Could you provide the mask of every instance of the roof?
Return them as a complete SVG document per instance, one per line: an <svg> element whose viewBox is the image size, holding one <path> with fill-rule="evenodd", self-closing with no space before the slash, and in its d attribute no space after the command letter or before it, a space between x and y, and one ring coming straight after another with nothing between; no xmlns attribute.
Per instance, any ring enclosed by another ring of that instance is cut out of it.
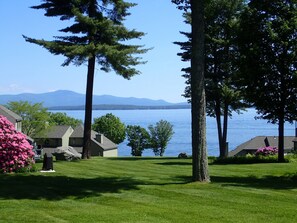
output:
<svg viewBox="0 0 297 223"><path fill-rule="evenodd" d="M95 131L93 131L92 129L91 134L92 141L99 145L103 150L108 150L117 148L118 145L113 142L109 139L103 135L103 143L99 143L96 139L96 135L100 134L99 133ZM84 130L84 128L82 124L79 124L74 130L70 137L71 138L83 138Z"/></svg>
<svg viewBox="0 0 297 223"><path fill-rule="evenodd" d="M17 122L18 122L22 121L22 117L18 115L12 111L6 108L5 106L1 105L0 106L0 115L5 116L8 120L14 124Z"/></svg>
<svg viewBox="0 0 297 223"><path fill-rule="evenodd" d="M265 143L265 139L267 138L269 145L273 147L278 147L278 136L257 136L245 142L236 147L236 149L229 152L229 156L234 156L240 152L244 150L247 151L253 151L266 146ZM293 141L297 138L294 136L284 136L284 149L286 150L290 150L294 148L294 144Z"/></svg>
<svg viewBox="0 0 297 223"><path fill-rule="evenodd" d="M69 129L73 129L72 128L71 126L66 126L60 125L62 126L54 126L50 127L49 131L47 132L46 132L44 136L38 136L34 138L37 138L39 137L44 138L53 138L51 139L55 138L58 139L63 137Z"/></svg>

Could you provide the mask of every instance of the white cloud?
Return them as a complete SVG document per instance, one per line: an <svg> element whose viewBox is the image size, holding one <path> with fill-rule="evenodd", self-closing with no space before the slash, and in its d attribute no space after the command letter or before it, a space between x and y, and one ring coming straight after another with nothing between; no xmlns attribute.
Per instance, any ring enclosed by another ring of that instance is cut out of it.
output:
<svg viewBox="0 0 297 223"><path fill-rule="evenodd" d="M21 86L17 84L11 84L4 86L0 86L0 93L3 94L13 94L26 93L30 93L35 92L31 89L23 86Z"/></svg>

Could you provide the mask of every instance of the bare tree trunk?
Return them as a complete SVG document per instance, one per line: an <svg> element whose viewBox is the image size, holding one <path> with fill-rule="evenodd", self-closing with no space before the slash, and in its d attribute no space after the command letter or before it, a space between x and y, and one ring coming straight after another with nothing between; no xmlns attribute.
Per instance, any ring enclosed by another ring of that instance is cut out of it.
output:
<svg viewBox="0 0 297 223"><path fill-rule="evenodd" d="M227 138L228 124L228 106L226 102L224 104L224 110L223 127L223 131L222 146L223 146L222 151L222 157L225 158L228 156Z"/></svg>
<svg viewBox="0 0 297 223"><path fill-rule="evenodd" d="M219 102L216 102L215 107L215 115L217 126L218 135L219 145L219 157L222 158L223 156L224 151L223 150L223 138L221 122L221 110Z"/></svg>
<svg viewBox="0 0 297 223"><path fill-rule="evenodd" d="M93 89L94 81L95 65L96 59L95 54L93 54L89 57L88 64L87 82L86 89L85 110L84 131L83 145L82 158L85 159L89 159L91 156L91 129L92 119ZM90 0L90 1L88 8L88 12L90 18L95 17L96 13L96 0ZM87 44L93 44L94 40L94 30L90 29L88 33L89 43Z"/></svg>
<svg viewBox="0 0 297 223"><path fill-rule="evenodd" d="M279 119L278 136L279 134L278 143L278 162L283 162L285 161L284 156L284 114L280 114Z"/></svg>
<svg viewBox="0 0 297 223"><path fill-rule="evenodd" d="M88 64L88 69L87 82L86 91L85 106L85 110L84 131L83 146L82 157L84 159L89 159L90 157L91 151L91 131L92 115L92 111L93 91L94 78L95 66L95 57L93 57L89 59Z"/></svg>
<svg viewBox="0 0 297 223"><path fill-rule="evenodd" d="M204 0L191 0L192 22L192 48L191 71L191 100L192 106L191 110L192 118L192 175L193 181L208 182L210 181L208 170L208 165L206 143L206 110L205 94L204 65Z"/></svg>

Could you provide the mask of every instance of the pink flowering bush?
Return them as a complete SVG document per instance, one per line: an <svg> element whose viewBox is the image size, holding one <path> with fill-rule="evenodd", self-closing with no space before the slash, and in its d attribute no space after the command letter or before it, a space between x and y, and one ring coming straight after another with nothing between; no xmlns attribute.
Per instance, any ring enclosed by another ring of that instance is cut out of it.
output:
<svg viewBox="0 0 297 223"><path fill-rule="evenodd" d="M28 142L25 135L23 133L16 131L14 125L8 121L6 117L0 115L0 173L5 173L18 172L25 169L30 170L34 162L34 155L33 148Z"/></svg>
<svg viewBox="0 0 297 223"><path fill-rule="evenodd" d="M258 149L255 153L256 156L263 156L276 155L278 153L278 149L276 147L268 146L267 147L263 147Z"/></svg>

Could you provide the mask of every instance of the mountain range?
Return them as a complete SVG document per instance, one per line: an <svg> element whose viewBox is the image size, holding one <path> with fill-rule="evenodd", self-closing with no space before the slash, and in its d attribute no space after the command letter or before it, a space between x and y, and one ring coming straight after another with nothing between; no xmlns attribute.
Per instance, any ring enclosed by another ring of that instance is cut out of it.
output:
<svg viewBox="0 0 297 223"><path fill-rule="evenodd" d="M28 101L31 103L43 103L43 106L50 109L76 109L74 110L84 109L85 101L85 95L73 91L65 90L59 90L52 92L35 94L33 93L25 93L14 95L0 95L0 104L4 105L12 101ZM127 97L119 97L108 95L93 95L93 107L96 109L139 109L168 108L186 108L190 106L186 102L182 103L171 103L164 100L154 100L145 98Z"/></svg>

